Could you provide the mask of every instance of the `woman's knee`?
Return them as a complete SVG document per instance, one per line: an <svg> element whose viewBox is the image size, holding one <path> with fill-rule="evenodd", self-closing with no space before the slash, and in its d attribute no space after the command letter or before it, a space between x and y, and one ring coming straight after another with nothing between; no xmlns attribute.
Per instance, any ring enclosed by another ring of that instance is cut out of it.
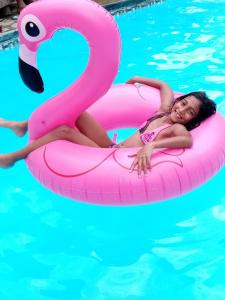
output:
<svg viewBox="0 0 225 300"><path fill-rule="evenodd" d="M66 125L60 125L60 126L53 130L52 135L53 133L56 137L60 138L64 138L70 135L71 135L71 134L73 130L72 128Z"/></svg>
<svg viewBox="0 0 225 300"><path fill-rule="evenodd" d="M75 125L79 127L80 126L86 121L88 116L90 115L85 111L86 112L81 113L78 117L75 123Z"/></svg>

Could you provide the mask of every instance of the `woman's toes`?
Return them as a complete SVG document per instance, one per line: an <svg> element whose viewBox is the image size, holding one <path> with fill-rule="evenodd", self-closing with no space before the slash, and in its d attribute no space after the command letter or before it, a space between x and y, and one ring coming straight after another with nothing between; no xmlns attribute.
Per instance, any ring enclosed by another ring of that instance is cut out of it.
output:
<svg viewBox="0 0 225 300"><path fill-rule="evenodd" d="M8 154L1 154L0 157L0 168L8 168L13 166L15 162L12 156Z"/></svg>
<svg viewBox="0 0 225 300"><path fill-rule="evenodd" d="M5 121L4 123L5 120L2 118L0 118L0 126L4 125Z"/></svg>

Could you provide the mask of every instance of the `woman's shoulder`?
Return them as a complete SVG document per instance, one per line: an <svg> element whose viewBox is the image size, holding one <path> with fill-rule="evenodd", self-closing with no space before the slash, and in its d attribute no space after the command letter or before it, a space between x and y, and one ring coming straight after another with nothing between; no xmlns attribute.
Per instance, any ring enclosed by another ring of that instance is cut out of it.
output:
<svg viewBox="0 0 225 300"><path fill-rule="evenodd" d="M176 135L190 135L188 136L192 135L190 133L183 124L177 123L175 123L171 125L171 128L175 136Z"/></svg>

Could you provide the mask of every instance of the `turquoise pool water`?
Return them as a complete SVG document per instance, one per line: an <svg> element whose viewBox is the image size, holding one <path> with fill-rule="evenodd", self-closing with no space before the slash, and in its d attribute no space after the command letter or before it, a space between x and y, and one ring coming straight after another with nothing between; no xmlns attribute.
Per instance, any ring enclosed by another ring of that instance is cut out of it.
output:
<svg viewBox="0 0 225 300"><path fill-rule="evenodd" d="M24 162L19 162L14 168L0 171L0 300L165 300L225 300L224 274L225 270L225 192L224 188L225 168L207 183L189 194L172 200L151 205L143 205L131 207L107 207L84 204L69 200L56 195L42 187L30 174ZM169 0L162 4L144 8L116 17L121 33L123 47L121 64L116 83L124 82L133 75L149 76L167 81L174 89L185 93L198 89L205 90L218 104L219 110L225 115L224 97L225 69L225 19L224 14L225 0L185 0L181 1ZM68 30L58 32L52 40L41 46L38 58L39 65L45 81L46 92L42 95L34 94L23 85L18 74L17 62L18 48L0 53L1 91L1 116L12 119L26 119L34 109L46 99L59 92L77 78L86 65L88 52L87 43L78 35ZM27 142L27 138L17 139L10 131L0 128L1 153L17 149ZM128 135L131 131L122 131L120 137Z"/></svg>

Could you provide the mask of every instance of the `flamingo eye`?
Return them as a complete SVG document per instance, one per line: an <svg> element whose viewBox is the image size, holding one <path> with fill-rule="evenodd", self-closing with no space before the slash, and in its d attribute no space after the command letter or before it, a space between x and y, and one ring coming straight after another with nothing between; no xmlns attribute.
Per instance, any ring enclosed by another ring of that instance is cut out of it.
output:
<svg viewBox="0 0 225 300"><path fill-rule="evenodd" d="M39 35L40 31L38 27L35 23L31 22L28 22L25 27L27 34L33 37L35 37Z"/></svg>
<svg viewBox="0 0 225 300"><path fill-rule="evenodd" d="M39 19L39 18L34 15L29 14L24 16L21 22L21 31L23 35L28 41L35 42L42 40L46 35L46 30L44 26L40 20Z"/></svg>

